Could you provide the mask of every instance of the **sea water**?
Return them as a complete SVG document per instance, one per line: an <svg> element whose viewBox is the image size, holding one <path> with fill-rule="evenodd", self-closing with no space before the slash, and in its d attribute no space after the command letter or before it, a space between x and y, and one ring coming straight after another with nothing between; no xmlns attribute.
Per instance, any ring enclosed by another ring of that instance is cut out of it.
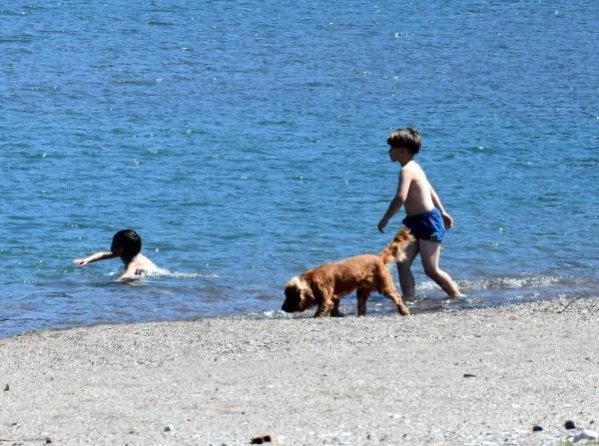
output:
<svg viewBox="0 0 599 446"><path fill-rule="evenodd" d="M0 1L0 193L0 338L28 331L84 325L234 315L240 317L282 317L283 286L291 277L323 262L380 250L400 227L403 211L392 220L385 235L375 229L396 189L399 166L388 160L386 136L397 127L416 126L424 136L419 160L456 223L444 240L441 264L469 297L451 302L423 273L418 260L414 263L418 297L408 303L413 313L493 306L547 299L596 296L599 283L599 197L597 22L599 9L595 1L464 2L328 1L99 1ZM123 266L118 259L77 267L71 260L109 248L114 231L133 227L143 237L143 253L170 273L127 285L114 283ZM390 314L396 310L385 298L374 296L368 308L371 314ZM355 315L355 298L344 299L344 310Z"/></svg>

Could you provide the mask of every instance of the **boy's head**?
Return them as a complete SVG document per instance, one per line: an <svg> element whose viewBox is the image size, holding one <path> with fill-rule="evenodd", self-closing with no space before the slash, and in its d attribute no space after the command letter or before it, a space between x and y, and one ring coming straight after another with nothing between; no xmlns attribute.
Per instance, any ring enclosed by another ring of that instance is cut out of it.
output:
<svg viewBox="0 0 599 446"><path fill-rule="evenodd" d="M419 153L422 140L421 136L416 128L403 128L395 131L388 136L387 142L391 149L395 148L400 149L405 148L413 155Z"/></svg>
<svg viewBox="0 0 599 446"><path fill-rule="evenodd" d="M132 260L136 255L140 253L142 244L141 238L133 229L125 229L117 232L113 237L111 248L112 252L127 260Z"/></svg>

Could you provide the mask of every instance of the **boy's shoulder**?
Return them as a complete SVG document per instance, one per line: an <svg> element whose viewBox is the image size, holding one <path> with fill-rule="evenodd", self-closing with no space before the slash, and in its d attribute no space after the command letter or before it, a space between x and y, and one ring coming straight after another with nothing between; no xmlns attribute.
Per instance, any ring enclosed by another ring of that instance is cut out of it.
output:
<svg viewBox="0 0 599 446"><path fill-rule="evenodd" d="M414 160L412 160L404 166L402 167L401 171L410 172L416 173L423 172L423 170L421 166Z"/></svg>
<svg viewBox="0 0 599 446"><path fill-rule="evenodd" d="M144 255L140 253L139 255L136 263L138 267L145 269L153 269L157 268L157 267L153 261L152 261Z"/></svg>
<svg viewBox="0 0 599 446"><path fill-rule="evenodd" d="M409 176L415 179L421 178L422 177L426 177L426 175L423 169L419 164L414 161L412 161L403 167L402 168L402 172L404 172Z"/></svg>

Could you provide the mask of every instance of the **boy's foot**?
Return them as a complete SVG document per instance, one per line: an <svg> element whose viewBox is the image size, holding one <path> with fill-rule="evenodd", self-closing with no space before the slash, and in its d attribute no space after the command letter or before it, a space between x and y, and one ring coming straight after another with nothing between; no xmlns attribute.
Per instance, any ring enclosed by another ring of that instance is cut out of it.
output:
<svg viewBox="0 0 599 446"><path fill-rule="evenodd" d="M468 296L464 294L463 294L459 292L457 294L449 295L449 297L453 299L456 298L464 298Z"/></svg>

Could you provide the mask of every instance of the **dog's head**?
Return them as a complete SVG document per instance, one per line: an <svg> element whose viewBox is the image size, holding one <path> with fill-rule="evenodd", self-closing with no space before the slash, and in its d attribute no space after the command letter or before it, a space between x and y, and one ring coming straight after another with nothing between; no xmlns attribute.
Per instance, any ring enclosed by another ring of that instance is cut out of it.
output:
<svg viewBox="0 0 599 446"><path fill-rule="evenodd" d="M285 300L282 306L282 310L289 313L300 312L309 308L314 302L314 296L312 291L305 279L297 275L288 282L285 288Z"/></svg>
<svg viewBox="0 0 599 446"><path fill-rule="evenodd" d="M387 263L393 261L403 261L405 258L405 249L416 239L411 233L410 229L406 227L402 227L397 233L394 238L380 254L383 258L383 262Z"/></svg>

